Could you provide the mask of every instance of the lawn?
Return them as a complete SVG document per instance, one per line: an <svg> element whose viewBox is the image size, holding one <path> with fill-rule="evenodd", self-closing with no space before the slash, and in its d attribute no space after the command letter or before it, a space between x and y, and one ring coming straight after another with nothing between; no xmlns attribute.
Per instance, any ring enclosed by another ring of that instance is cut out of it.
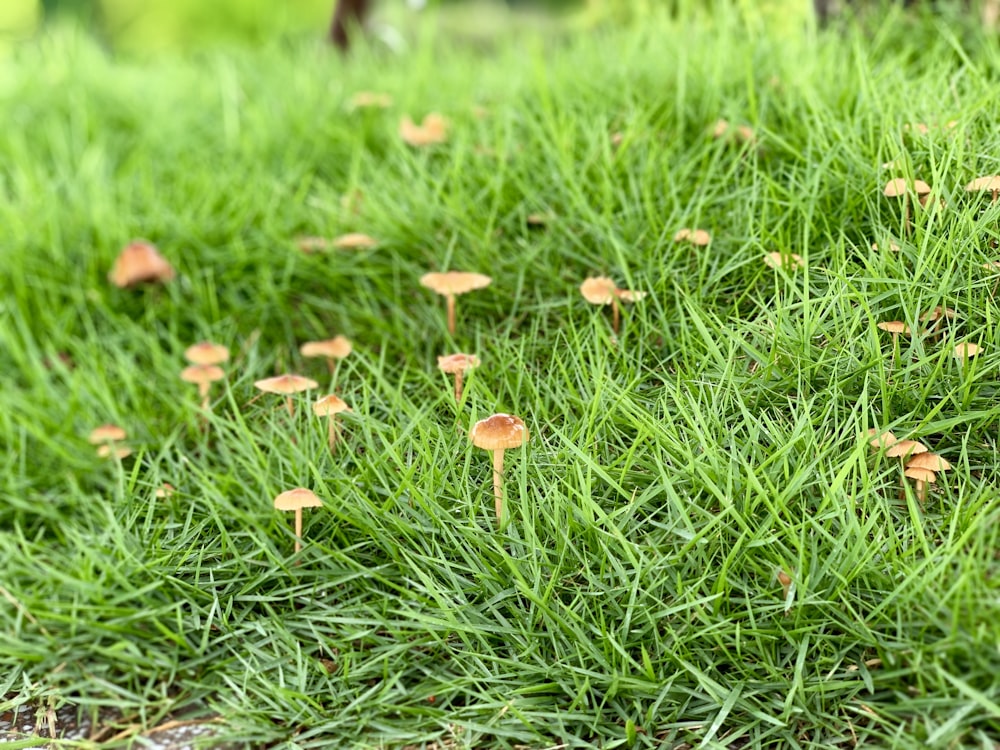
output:
<svg viewBox="0 0 1000 750"><path fill-rule="evenodd" d="M991 747L1000 736L998 407L1000 204L963 188L976 177L1000 173L1000 43L965 22L894 12L859 27L786 34L717 12L679 20L652 15L633 26L543 40L526 33L467 46L426 32L400 57L362 50L347 63L306 40L135 61L112 56L71 30L49 36L0 64L0 258L0 711L15 705L112 707L144 724L193 702L222 714L221 735L243 746L397 748L670 748ZM498 412L523 418L530 441L505 453L502 523L494 515L492 456L469 441L472 424ZM171 282L118 289L108 277L120 249L139 237L154 243L177 272ZM869 445L869 429L919 441L952 465L928 488L903 477L901 461ZM231 353L204 409L195 385L181 381L185 349L206 339ZM492 285L458 297L456 331L448 333L444 300L419 284L424 273L451 269L489 274ZM621 306L617 334L610 305L588 305L579 287L595 275L647 296ZM435 112L448 120L445 141L413 147L400 138L400 119ZM299 554L291 515L274 510L274 497L297 486L312 489L324 506L306 509ZM318 381L288 409L282 396L258 393L253 383L289 371ZM107 422L127 430L128 458L99 459L87 435ZM354 349L334 367L299 354L304 341L346 335ZM459 403L436 358L455 351L478 355ZM335 451L310 403L331 392L345 400ZM375 248L300 250L301 237L332 239L350 232L375 238ZM351 105L361 91L389 94L388 107ZM710 245L674 240L681 228L708 230ZM906 199L882 194L891 179L904 179ZM926 208L916 205L916 179L933 189ZM894 337L877 324L901 320L910 332ZM981 347L971 360L954 356L964 343Z"/></svg>

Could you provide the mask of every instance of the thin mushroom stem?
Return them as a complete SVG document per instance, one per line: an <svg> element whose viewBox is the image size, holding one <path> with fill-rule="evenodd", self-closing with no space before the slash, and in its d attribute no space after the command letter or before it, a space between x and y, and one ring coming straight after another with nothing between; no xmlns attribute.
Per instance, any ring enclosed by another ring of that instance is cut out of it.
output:
<svg viewBox="0 0 1000 750"><path fill-rule="evenodd" d="M202 409L207 411L210 407L209 393L210 389L210 382L199 383L199 395L202 399L201 404Z"/></svg>
<svg viewBox="0 0 1000 750"><path fill-rule="evenodd" d="M328 419L328 443L331 453L335 452L335 447L337 440L337 430L336 417L332 414Z"/></svg>
<svg viewBox="0 0 1000 750"><path fill-rule="evenodd" d="M456 315L455 311L456 303L456 299L454 294L449 294L446 296L447 306L447 320L448 330L451 335L455 335L456 325Z"/></svg>
<svg viewBox="0 0 1000 750"><path fill-rule="evenodd" d="M463 382L463 372L459 370L455 372L455 382L454 395L457 404L461 401Z"/></svg>
<svg viewBox="0 0 1000 750"><path fill-rule="evenodd" d="M294 418L294 408L292 396L290 394L286 396L286 404L287 408L290 418Z"/></svg>
<svg viewBox="0 0 1000 750"><path fill-rule="evenodd" d="M909 236L911 231L910 214L910 206L909 193L905 192L903 197L904 215L904 231L907 237Z"/></svg>
<svg viewBox="0 0 1000 750"><path fill-rule="evenodd" d="M296 554L300 552L302 547L301 543L303 519L303 513L302 508L295 508L295 552Z"/></svg>
<svg viewBox="0 0 1000 750"><path fill-rule="evenodd" d="M618 302L617 298L612 298L612 312L613 322L612 326L615 334L619 333L620 314Z"/></svg>
<svg viewBox="0 0 1000 750"><path fill-rule="evenodd" d="M916 483L916 494L917 498L921 505L925 504L926 500L927 488L927 482L926 482L917 478Z"/></svg>
<svg viewBox="0 0 1000 750"><path fill-rule="evenodd" d="M502 483L502 477L504 458L504 449L498 449L494 451L493 462L493 485L495 501L495 511L498 525L502 522L503 506Z"/></svg>

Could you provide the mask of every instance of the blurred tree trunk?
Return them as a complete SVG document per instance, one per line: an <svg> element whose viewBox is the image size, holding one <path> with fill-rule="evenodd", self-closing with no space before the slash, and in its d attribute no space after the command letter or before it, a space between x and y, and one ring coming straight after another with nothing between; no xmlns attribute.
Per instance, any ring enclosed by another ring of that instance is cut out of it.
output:
<svg viewBox="0 0 1000 750"><path fill-rule="evenodd" d="M364 24L370 10L371 0L337 0L329 35L332 42L342 51L348 51L350 44L349 33L355 29L360 29Z"/></svg>

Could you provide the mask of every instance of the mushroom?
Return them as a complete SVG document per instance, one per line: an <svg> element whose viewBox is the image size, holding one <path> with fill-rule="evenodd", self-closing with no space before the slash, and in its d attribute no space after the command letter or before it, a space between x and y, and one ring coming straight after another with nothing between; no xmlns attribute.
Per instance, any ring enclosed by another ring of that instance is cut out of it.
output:
<svg viewBox="0 0 1000 750"><path fill-rule="evenodd" d="M300 346L300 352L304 357L311 358L323 357L327 359L329 372L333 375L336 365L335 360L347 357L353 350L352 343L345 336L339 335L331 339L306 342Z"/></svg>
<svg viewBox="0 0 1000 750"><path fill-rule="evenodd" d="M359 250L375 248L378 244L378 241L369 235L361 233L348 233L335 238L332 243L334 248L344 250Z"/></svg>
<svg viewBox="0 0 1000 750"><path fill-rule="evenodd" d="M906 463L906 468L916 468L929 470L936 473L945 472L951 470L952 466L946 459L939 455L928 451L914 456Z"/></svg>
<svg viewBox="0 0 1000 750"><path fill-rule="evenodd" d="M894 198L902 198L904 210L904 226L905 232L908 236L911 227L910 220L909 195L908 185L906 180L902 178L896 178L888 181L883 190L883 194L887 197ZM920 180L915 180L912 185L912 189L919 197L930 193L931 189L927 183Z"/></svg>
<svg viewBox="0 0 1000 750"><path fill-rule="evenodd" d="M907 468L904 472L904 476L916 480L916 493L918 501L922 504L926 502L927 485L936 483L936 475L934 471L916 467L914 468Z"/></svg>
<svg viewBox="0 0 1000 750"><path fill-rule="evenodd" d="M785 270L794 271L803 268L805 264L803 259L800 255L793 253L776 251L767 254L764 258L764 263L768 266L774 269L784 268Z"/></svg>
<svg viewBox="0 0 1000 750"><path fill-rule="evenodd" d="M778 581L781 585L783 590L783 599L787 601L793 581L790 575L782 569L778 571L777 576Z"/></svg>
<svg viewBox="0 0 1000 750"><path fill-rule="evenodd" d="M456 326L455 315L455 296L489 286L492 282L492 278L483 274L468 272L451 271L447 272L433 272L425 274L420 278L420 284L447 299L447 322L449 334L454 335Z"/></svg>
<svg viewBox="0 0 1000 750"><path fill-rule="evenodd" d="M208 364L194 364L181 371L180 378L184 381L198 385L201 402L201 408L206 411L210 409L210 400L209 395L211 383L225 379L225 373L219 366Z"/></svg>
<svg viewBox="0 0 1000 750"><path fill-rule="evenodd" d="M447 120L438 113L429 113L423 120L422 125L416 125L409 116L404 116L400 122L399 133L404 142L411 146L420 147L442 143L447 140Z"/></svg>
<svg viewBox="0 0 1000 750"><path fill-rule="evenodd" d="M335 446L337 439L337 430L336 414L346 411L351 411L350 407L340 398L335 395L331 394L318 399L313 405L313 411L318 417L328 417L328 445L331 452L335 451Z"/></svg>
<svg viewBox="0 0 1000 750"><path fill-rule="evenodd" d="M989 191L991 194L991 203L996 204L1000 198L1000 175L990 175L977 178L966 185L965 190L969 192L984 191Z"/></svg>
<svg viewBox="0 0 1000 750"><path fill-rule="evenodd" d="M294 374L287 374L261 380L255 382L254 386L261 391L285 395L287 407L290 417L294 417L293 394L319 387L316 381Z"/></svg>
<svg viewBox="0 0 1000 750"><path fill-rule="evenodd" d="M885 453L887 457L906 459L921 453L927 452L928 448L918 441L910 440L902 440L894 443L888 447Z"/></svg>
<svg viewBox="0 0 1000 750"><path fill-rule="evenodd" d="M184 357L189 362L196 365L219 365L228 360L230 355L229 350L226 346L207 341L201 341L187 348L184 353Z"/></svg>
<svg viewBox="0 0 1000 750"><path fill-rule="evenodd" d="M98 457L103 458L108 458L113 457L118 460L122 460L132 454L131 448L124 446L118 446L110 444L99 445L96 452Z"/></svg>
<svg viewBox="0 0 1000 750"><path fill-rule="evenodd" d="M879 329L891 333L893 345L895 347L899 334L910 335L910 328L903 321L889 321L887 322L880 322L876 325Z"/></svg>
<svg viewBox="0 0 1000 750"><path fill-rule="evenodd" d="M947 307L937 306L931 310L920 315L919 320L927 324L927 332L931 337L936 338L942 334L944 330L937 330L941 323L956 319L959 314L955 310Z"/></svg>
<svg viewBox="0 0 1000 750"><path fill-rule="evenodd" d="M115 285L121 288L125 288L148 282L165 282L174 278L175 272L171 265L158 251L154 245L144 241L133 241L124 248L117 257L109 274L109 280Z"/></svg>
<svg viewBox="0 0 1000 750"><path fill-rule="evenodd" d="M502 477L505 450L523 445L529 439L529 433L523 421L516 416L500 413L476 422L470 430L469 436L475 446L487 450L493 451L493 488L495 500L495 509L498 525L502 519L503 510Z"/></svg>
<svg viewBox="0 0 1000 750"><path fill-rule="evenodd" d="M123 441L127 436L126 431L119 426L112 424L104 424L91 431L88 436L88 442L93 445L108 444Z"/></svg>
<svg viewBox="0 0 1000 750"><path fill-rule="evenodd" d="M890 431L879 432L877 428L871 428L868 430L869 444L874 449L882 449L891 447L898 442L896 436Z"/></svg>
<svg viewBox="0 0 1000 750"><path fill-rule="evenodd" d="M711 235L705 229L697 229L681 228L673 237L674 242L681 242L686 241L693 245L700 246L707 246L711 241Z"/></svg>
<svg viewBox="0 0 1000 750"><path fill-rule="evenodd" d="M463 378L465 372L480 365L480 360L475 354L456 353L450 355L438 356L437 360L439 369L446 374L454 374L455 378L455 383L454 392L456 403L461 402Z"/></svg>
<svg viewBox="0 0 1000 750"><path fill-rule="evenodd" d="M323 503L312 491L306 488L297 488L280 493L274 500L274 507L280 511L295 511L295 553L300 552L302 535L302 509L308 507L322 507Z"/></svg>
<svg viewBox="0 0 1000 750"><path fill-rule="evenodd" d="M962 342L955 346L953 351L953 355L956 359L963 360L972 359L980 353L981 347L977 344L969 342Z"/></svg>

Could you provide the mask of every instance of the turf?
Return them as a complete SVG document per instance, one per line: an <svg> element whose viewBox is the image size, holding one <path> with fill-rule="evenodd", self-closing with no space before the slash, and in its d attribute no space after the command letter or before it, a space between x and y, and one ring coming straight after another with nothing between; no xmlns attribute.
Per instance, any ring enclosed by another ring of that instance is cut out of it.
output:
<svg viewBox="0 0 1000 750"><path fill-rule="evenodd" d="M10 704L112 706L147 723L172 708L200 700L225 716L224 735L241 744L298 747L990 747L1000 734L997 459L998 273L1000 207L962 190L973 177L1000 172L1000 45L972 26L892 13L883 24L779 35L719 13L680 21L652 16L633 27L560 39L498 38L485 50L425 37L401 58L363 51L347 64L306 42L137 62L114 58L75 33L50 36L1 66L0 440L0 695ZM506 522L494 521L490 458L465 437L472 423L498 411L520 415L531 433L529 445L506 454ZM900 463L868 447L869 427L919 439L954 465L920 503L911 484L901 493ZM334 387L324 364L298 355L303 340L346 334L356 350L337 367L335 391L350 405L335 454L307 402ZM106 278L117 252L135 236L154 241L179 272L167 286L117 290ZM230 346L229 378L203 413L194 387L179 380L185 346L205 338ZM422 273L449 268L490 273L493 286L459 298L457 334L446 333L443 302L417 284ZM617 336L608 310L586 305L577 287L599 273L649 296L624 308ZM913 230L881 189L894 176L925 179L947 206L913 210ZM290 369L321 381L290 418L280 397L257 397L252 382ZM273 496L296 485L313 488L326 505L306 512L304 550L295 556L291 518L272 509ZM417 150L399 140L399 117L433 111L450 119L448 142ZM377 249L302 254L294 238L355 231L378 238ZM85 436L107 421L126 427L134 454L120 462L97 459ZM463 349L482 358L457 406L435 356ZM392 95L388 110L350 109L350 96L364 89ZM710 137L717 118L753 128L753 141ZM680 227L705 227L714 238L706 249L672 241ZM929 327L919 316L939 305L957 310L955 319ZM876 323L899 319L916 331L894 342ZM773 251L802 256L803 269L762 262ZM957 361L952 348L967 340L983 347L977 359Z"/></svg>

